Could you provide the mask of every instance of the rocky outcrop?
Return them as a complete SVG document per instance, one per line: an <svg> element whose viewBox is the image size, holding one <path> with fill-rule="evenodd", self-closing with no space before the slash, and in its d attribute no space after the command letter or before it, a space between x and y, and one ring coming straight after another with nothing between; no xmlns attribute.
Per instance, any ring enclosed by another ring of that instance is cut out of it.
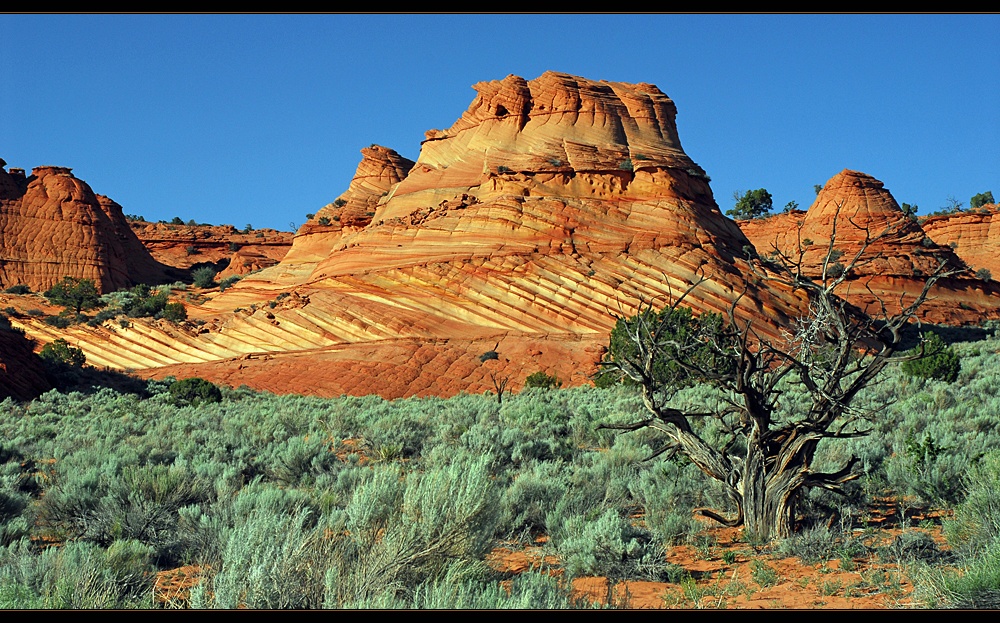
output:
<svg viewBox="0 0 1000 623"><path fill-rule="evenodd" d="M795 211L766 218L740 222L740 226L763 257L779 252L790 262L801 263L804 274L819 279L832 237L837 258L832 264L854 267L838 293L853 303L875 314L883 302L892 313L913 300L929 276L942 265L951 270L962 270L965 265L950 246L938 244L927 236L916 221L907 217L881 181L861 172L845 170L829 180L806 212ZM991 284L975 278L971 271L964 270L958 275L940 280L930 292L929 300L921 307L919 318L937 323L974 323L1000 314L1000 291Z"/></svg>
<svg viewBox="0 0 1000 623"><path fill-rule="evenodd" d="M28 178L19 170L5 171L0 165L0 283L5 287L24 283L36 291L46 290L66 276L93 280L101 292L109 292L139 283L162 283L174 277L167 268L154 260L131 231L119 205L107 198L96 195L86 183L73 176L70 168L50 166L36 167Z"/></svg>
<svg viewBox="0 0 1000 623"><path fill-rule="evenodd" d="M235 275L243 275L276 265L287 253L291 246L293 233L270 229L240 230L231 225L183 225L132 220L127 223L140 242L158 262L184 271L200 265L211 265L221 270L219 278Z"/></svg>
<svg viewBox="0 0 1000 623"><path fill-rule="evenodd" d="M374 144L361 150L362 158L347 190L333 201L322 208L300 228L295 237L295 242L287 256L282 261L279 274L273 272L259 281L277 280L284 284L298 283L307 280L313 273L320 262L326 259L343 238L356 233L371 223L379 204L394 186L403 180L415 164L391 149Z"/></svg>
<svg viewBox="0 0 1000 623"><path fill-rule="evenodd" d="M973 270L988 269L995 279L1000 279L1000 207L994 204L988 204L976 210L972 210L945 215L927 217L921 220L921 226L928 236L937 244L951 247L958 256Z"/></svg>
<svg viewBox="0 0 1000 623"><path fill-rule="evenodd" d="M685 301L698 312L724 312L738 299L737 316L770 335L805 311L801 294L777 290L752 276L748 263L750 243L738 227L718 210L705 172L684 153L676 133L674 103L654 85L594 81L551 72L531 81L514 76L476 85L478 96L451 129L430 131L413 168L388 148L369 147L349 190L302 228L282 263L250 276L210 300L189 307L189 316L205 323L197 328L138 322L127 328L74 329L73 338L95 364L146 370L145 375L176 373L282 391L329 394L375 392L388 396L489 390L492 373L509 375L511 388L519 388L527 375L540 369L573 384L587 382L618 315L633 315L644 302L662 307L696 284ZM497 343L511 365L478 358Z"/></svg>

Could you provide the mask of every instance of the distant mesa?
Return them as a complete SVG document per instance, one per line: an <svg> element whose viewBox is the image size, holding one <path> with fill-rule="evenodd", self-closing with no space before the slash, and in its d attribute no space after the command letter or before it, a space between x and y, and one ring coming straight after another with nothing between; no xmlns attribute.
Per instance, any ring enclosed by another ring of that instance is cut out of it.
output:
<svg viewBox="0 0 1000 623"><path fill-rule="evenodd" d="M158 262L184 271L203 265L209 265L219 270L219 278L235 275L243 275L276 265L287 253L291 246L294 233L267 229L240 230L231 225L178 225L160 222L155 223L130 219L129 225L136 236Z"/></svg>
<svg viewBox="0 0 1000 623"><path fill-rule="evenodd" d="M66 276L93 280L101 292L109 292L138 283L160 283L176 278L169 269L155 261L131 231L119 205L106 197L95 194L85 182L76 178L68 167L48 166L35 167L27 178L22 169L4 170L5 161L0 167L0 283L5 287L20 284L28 285L35 291L44 291Z"/></svg>

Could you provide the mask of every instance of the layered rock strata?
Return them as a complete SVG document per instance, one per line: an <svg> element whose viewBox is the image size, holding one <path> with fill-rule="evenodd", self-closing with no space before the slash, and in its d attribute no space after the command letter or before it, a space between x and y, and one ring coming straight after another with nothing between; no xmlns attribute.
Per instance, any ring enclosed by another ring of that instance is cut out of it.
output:
<svg viewBox="0 0 1000 623"><path fill-rule="evenodd" d="M188 309L201 327L142 322L125 328L80 329L73 336L93 363L146 370L143 374L183 373L281 391L313 393L379 393L386 396L489 390L490 373L510 375L510 389L519 389L526 375L541 369L576 385L595 367L616 317L634 314L642 304L667 305L693 286L685 302L699 312L727 312L737 299L736 315L770 336L806 310L802 296L756 280L749 271L750 241L716 206L705 172L684 153L677 135L674 103L654 85L595 81L549 72L530 82L515 76L476 85L477 98L451 129L430 131L413 166L386 148L369 147L350 189L302 229L282 262L246 278L222 294ZM512 364L508 368L478 357L498 342ZM536 353L522 360L521 351Z"/></svg>
<svg viewBox="0 0 1000 623"><path fill-rule="evenodd" d="M174 277L168 269L154 260L132 232L118 204L108 198L96 195L85 182L74 177L69 167L37 166L27 178L20 169L5 170L0 166L0 286L24 284L36 291L44 291L67 276L93 280L101 292L109 292L139 283L162 283Z"/></svg>
<svg viewBox="0 0 1000 623"><path fill-rule="evenodd" d="M766 218L740 222L740 226L762 256L782 253L788 263L800 263L804 274L820 279L832 239L835 258L829 265L854 266L838 292L846 299L871 313L878 313L883 302L891 314L912 302L930 276L942 266L947 270L961 270L959 274L939 280L918 313L921 320L952 324L973 323L1000 314L1000 290L995 285L976 278L949 246L938 244L924 233L917 221L906 216L882 182L867 174L846 169L829 180L807 212L795 211Z"/></svg>
<svg viewBox="0 0 1000 623"><path fill-rule="evenodd" d="M988 269L995 279L1000 278L1000 207L994 204L988 204L976 210L971 210L952 214L927 217L921 221L922 228L935 243L953 248L954 252L973 270Z"/></svg>

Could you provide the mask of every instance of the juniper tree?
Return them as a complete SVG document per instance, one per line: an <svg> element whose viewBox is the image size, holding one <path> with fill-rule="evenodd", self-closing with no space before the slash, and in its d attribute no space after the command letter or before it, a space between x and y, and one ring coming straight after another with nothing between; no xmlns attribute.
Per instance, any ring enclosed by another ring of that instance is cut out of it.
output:
<svg viewBox="0 0 1000 623"><path fill-rule="evenodd" d="M875 242L894 233L891 228L877 235L864 228L864 240L852 257L840 263L835 221L825 258L809 277L803 262L806 244L791 252L774 249L770 260L751 259L751 268L758 278L808 296L809 311L777 339L768 338L750 321L738 317L736 300L725 315L708 314L694 316L684 305L689 294L701 284L701 280L658 313L647 303L636 316L618 319L604 365L605 373L617 374L640 387L646 417L631 423L605 426L627 431L649 428L661 431L666 441L654 455L683 456L721 485L732 506L729 511L703 508L696 512L728 526L743 526L750 535L763 541L792 534L798 504L807 490L818 487L839 492L844 484L859 477L854 456L833 470L821 471L814 462L819 444L868 435L878 410L863 409L854 404L857 397L893 361L921 357L923 351L898 356L904 328L916 314L934 283L954 270L942 260L917 293L891 310L885 301L877 300L875 313L867 314L835 294L848 280L856 277L858 268L879 256L869 252ZM679 389L696 382L709 382L723 389L723 406L702 411L673 407L671 401ZM808 395L808 407L790 415L781 411L781 398L788 385L796 385ZM723 437L714 444L699 420L715 419Z"/></svg>

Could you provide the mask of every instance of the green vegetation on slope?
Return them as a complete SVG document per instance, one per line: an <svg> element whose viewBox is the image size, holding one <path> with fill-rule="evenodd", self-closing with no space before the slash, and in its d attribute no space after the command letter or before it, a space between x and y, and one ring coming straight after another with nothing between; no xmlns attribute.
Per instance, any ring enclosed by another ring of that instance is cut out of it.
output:
<svg viewBox="0 0 1000 623"><path fill-rule="evenodd" d="M508 594L498 582L507 577L484 564L486 554L500 542L530 543L542 533L567 574L681 582L677 568L664 562L664 547L694 540L693 508L710 504L725 509L723 495L689 462L661 454L663 440L650 428L620 435L597 425L632 421L643 407L633 387L533 389L498 402L490 395L386 401L376 397L311 398L221 389L219 402L200 399L213 393L200 383L171 393L169 382L149 382L145 397L104 389L88 394L51 392L30 403L2 402L0 412L0 607L152 607L152 572L197 564L206 578L191 594L190 605L210 607L519 607L546 608L574 606L564 586L542 572L520 574ZM841 496L813 490L800 510L801 526L789 548L817 556L850 555L850 533L831 536L824 526L834 511L848 527L874 496L892 496L916 504L961 505L953 532L958 560L979 583L966 589L951 576L925 574L936 604L982 605L998 587L989 572L997 550L995 518L976 509L991 502L971 473L990 483L990 452L1000 448L1000 340L952 345L962 364L955 383L905 375L895 367L882 382L866 390L863 404L892 403L888 410L870 415L871 435L822 448L815 460L836 466L850 453L859 456L864 475ZM714 403L725 398L716 389L694 384L674 397L678 406ZM779 407L792 414L806 398L789 389ZM721 434L709 420L699 423L706 438ZM926 551L909 541L895 545L901 551Z"/></svg>

